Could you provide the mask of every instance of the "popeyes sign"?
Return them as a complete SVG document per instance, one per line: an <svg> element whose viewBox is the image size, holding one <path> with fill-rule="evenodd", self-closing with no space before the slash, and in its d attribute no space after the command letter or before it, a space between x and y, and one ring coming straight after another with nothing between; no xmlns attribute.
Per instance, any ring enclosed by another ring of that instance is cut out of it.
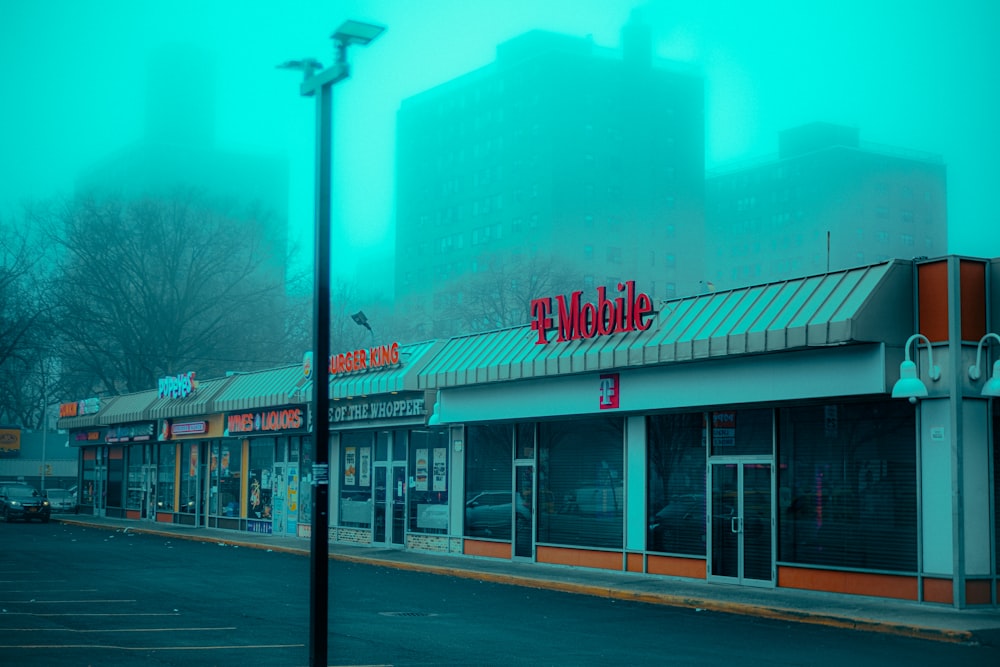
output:
<svg viewBox="0 0 1000 667"><path fill-rule="evenodd" d="M551 296L532 300L530 307L532 319L531 328L539 333L535 344L548 344L546 333L555 327L559 332L555 342L564 342L577 339L586 339L623 332L648 330L652 323L646 317L653 313L652 299L647 293L636 293L634 280L617 284L617 291L622 294L609 299L605 286L597 287L597 302L581 304L582 291L575 291L568 297L562 295L555 297L555 309Z"/></svg>

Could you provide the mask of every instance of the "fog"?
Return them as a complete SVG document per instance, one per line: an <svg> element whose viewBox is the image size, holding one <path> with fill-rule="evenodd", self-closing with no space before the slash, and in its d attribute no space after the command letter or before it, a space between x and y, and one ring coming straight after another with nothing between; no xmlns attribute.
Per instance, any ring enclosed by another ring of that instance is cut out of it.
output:
<svg viewBox="0 0 1000 667"><path fill-rule="evenodd" d="M289 167L289 221L291 238L310 242L314 184L314 102L298 94L300 75L275 68L286 60L313 56L329 66L332 54L331 32L348 17L386 25L387 32L367 48L351 48L352 78L336 86L334 120L334 220L336 272L344 276L386 261L391 251L395 114L402 100L493 61L498 43L535 28L592 38L598 46L619 47L619 31L637 7L651 26L656 56L689 64L704 76L706 96L706 167L776 153L779 131L816 120L858 127L864 141L938 154L947 165L949 253L1000 257L1000 234L992 196L998 181L1000 94L996 73L1000 44L993 33L1000 22L1000 5L989 1L853 0L820 4L786 0L757 3L717 0L684 3L664 0L507 0L503 2L368 0L273 2L238 1L153 3L103 0L0 3L0 69L3 73L3 100L0 110L0 215L8 219L24 203L72 194L80 172L144 138L148 87L168 82L147 80L150 53L167 45L194 46L209 58L211 87L206 140L226 149L287 158Z"/></svg>

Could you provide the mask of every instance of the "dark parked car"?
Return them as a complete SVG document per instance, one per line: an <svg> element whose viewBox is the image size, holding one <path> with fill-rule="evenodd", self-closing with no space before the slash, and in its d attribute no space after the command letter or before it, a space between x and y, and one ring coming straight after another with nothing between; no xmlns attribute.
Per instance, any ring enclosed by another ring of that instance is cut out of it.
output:
<svg viewBox="0 0 1000 667"><path fill-rule="evenodd" d="M50 520L50 502L34 488L26 484L20 483L6 483L0 486L0 514L6 522L20 519L26 521L36 519L46 523Z"/></svg>
<svg viewBox="0 0 1000 667"><path fill-rule="evenodd" d="M65 489L55 488L46 490L46 496L49 501L51 513L78 513L78 505L75 492Z"/></svg>

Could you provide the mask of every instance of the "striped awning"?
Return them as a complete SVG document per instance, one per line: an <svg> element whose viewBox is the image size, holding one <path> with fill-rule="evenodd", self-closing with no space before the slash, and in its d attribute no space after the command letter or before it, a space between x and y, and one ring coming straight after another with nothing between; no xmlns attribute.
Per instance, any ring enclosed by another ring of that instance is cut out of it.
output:
<svg viewBox="0 0 1000 667"><path fill-rule="evenodd" d="M118 424L124 424L132 422L149 421L153 418L149 415L149 409L159 398L158 388L139 392L118 396L112 405L107 409L100 412L98 416L98 423L103 425Z"/></svg>
<svg viewBox="0 0 1000 667"><path fill-rule="evenodd" d="M548 344L536 344L538 334L528 325L450 339L420 374L421 388L427 389L671 363L863 342L904 340L908 333L899 328L912 319L912 264L895 260L885 263L802 278L704 294L661 302L650 329L555 343L556 330L549 331Z"/></svg>
<svg viewBox="0 0 1000 667"><path fill-rule="evenodd" d="M182 398L175 398L169 397L159 398L150 405L148 412L151 419L164 419L209 414L215 412L214 398L235 378L229 376L220 378L198 381L198 387L189 395Z"/></svg>
<svg viewBox="0 0 1000 667"><path fill-rule="evenodd" d="M237 411L299 403L304 403L301 392L305 379L301 363L268 370L235 374L215 399L214 406L217 412Z"/></svg>

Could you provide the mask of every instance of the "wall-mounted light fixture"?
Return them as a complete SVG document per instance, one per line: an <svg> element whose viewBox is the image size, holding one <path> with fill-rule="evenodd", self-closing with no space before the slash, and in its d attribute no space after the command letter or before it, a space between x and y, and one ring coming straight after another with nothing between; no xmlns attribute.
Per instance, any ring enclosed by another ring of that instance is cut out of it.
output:
<svg viewBox="0 0 1000 667"><path fill-rule="evenodd" d="M929 339L921 334L914 334L908 338L904 346L904 360L900 366L900 379L895 383L891 394L893 398L906 398L915 405L917 399L928 395L928 391L926 386L917 374L916 364L910 359L910 346L914 341L922 340L926 343L928 351L928 361L930 365L929 376L932 381L938 381L941 375L940 368L933 361L932 348Z"/></svg>
<svg viewBox="0 0 1000 667"><path fill-rule="evenodd" d="M990 338L994 338L1000 343L1000 335L991 332L984 335L980 340L977 347L976 363L968 368L968 373L970 378L975 381L982 377L981 369L982 353L984 345ZM981 394L987 397L1000 397L1000 358L993 365L992 376L984 384Z"/></svg>

